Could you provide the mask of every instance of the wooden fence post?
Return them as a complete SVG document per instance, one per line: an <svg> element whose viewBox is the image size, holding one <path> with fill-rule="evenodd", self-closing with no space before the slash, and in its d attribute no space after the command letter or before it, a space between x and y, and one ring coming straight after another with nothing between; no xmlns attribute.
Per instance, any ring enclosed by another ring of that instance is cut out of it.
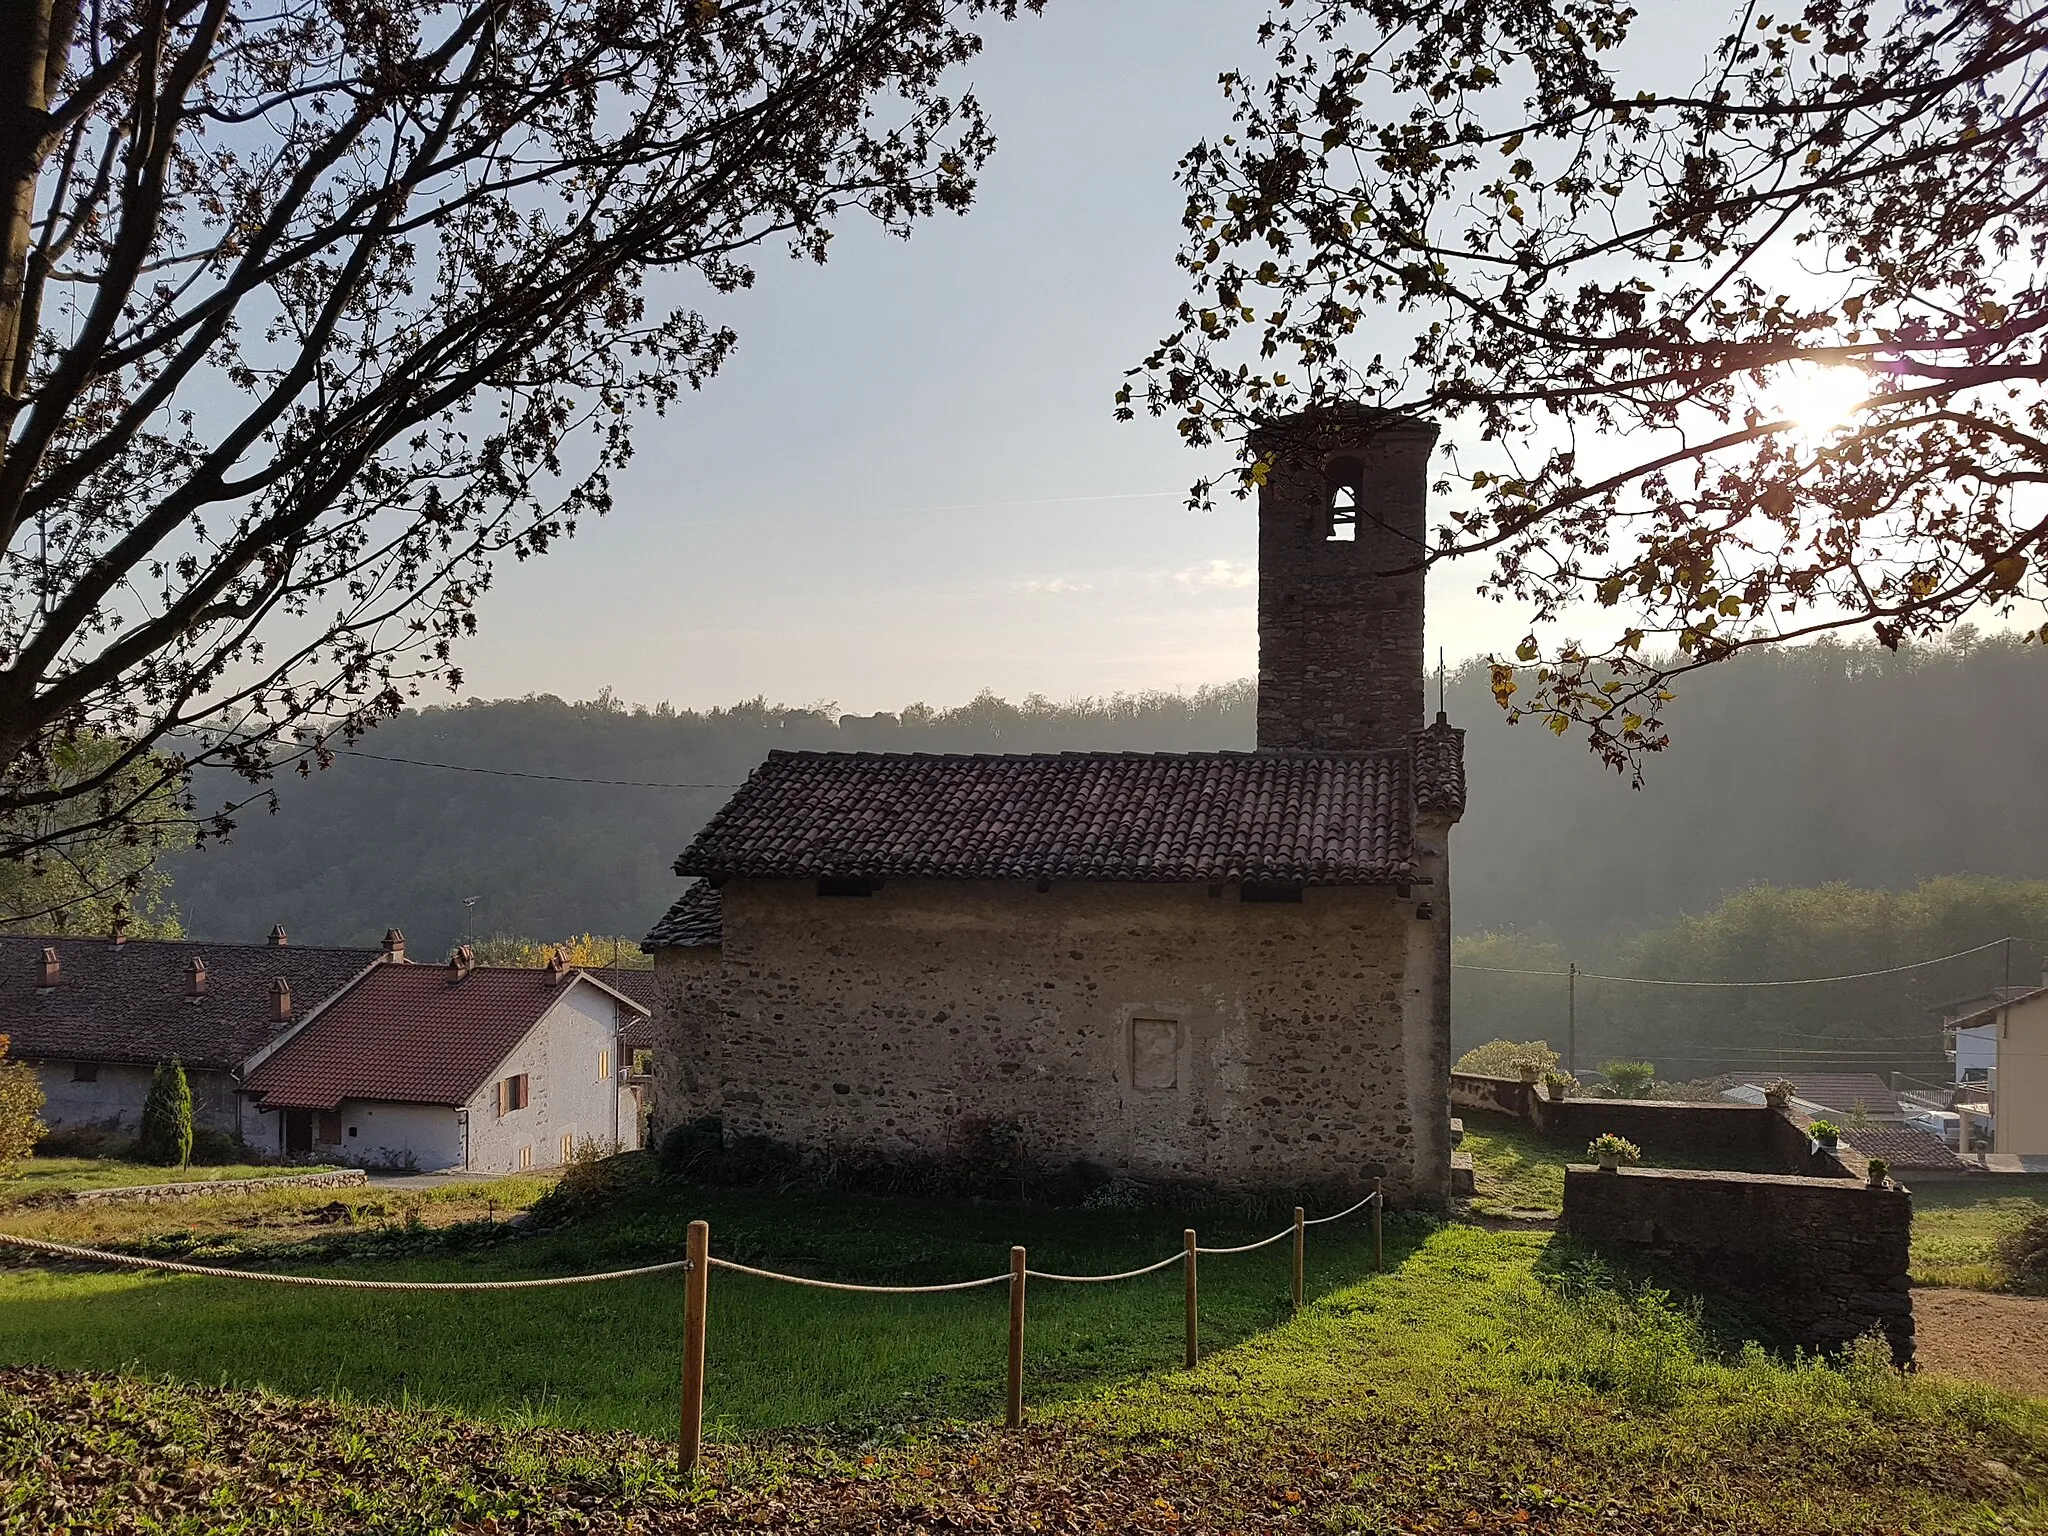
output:
<svg viewBox="0 0 2048 1536"><path fill-rule="evenodd" d="M686 1274L679 1468L685 1478L696 1473L701 1449L705 1369L710 1243L708 1223L702 1220L690 1222L687 1235L687 1256L691 1264Z"/></svg>
<svg viewBox="0 0 2048 1536"><path fill-rule="evenodd" d="M1011 1250L1009 1350L1006 1407L1006 1428L1017 1429L1022 1426L1024 1417L1023 1396L1023 1375L1027 1255L1025 1247L1013 1246Z"/></svg>
<svg viewBox="0 0 2048 1536"><path fill-rule="evenodd" d="M1302 1207L1297 1206L1294 1210L1293 1225L1292 1296L1293 1308L1298 1311L1303 1306L1304 1296L1305 1241L1305 1213Z"/></svg>
<svg viewBox="0 0 2048 1536"><path fill-rule="evenodd" d="M1191 1369L1199 1363L1197 1251L1197 1232L1193 1229L1185 1229L1184 1234L1185 1317L1185 1365Z"/></svg>
<svg viewBox="0 0 2048 1536"><path fill-rule="evenodd" d="M1373 1244L1375 1273L1384 1273L1383 1226L1384 1202L1384 1179L1375 1178L1374 1183L1373 1226Z"/></svg>

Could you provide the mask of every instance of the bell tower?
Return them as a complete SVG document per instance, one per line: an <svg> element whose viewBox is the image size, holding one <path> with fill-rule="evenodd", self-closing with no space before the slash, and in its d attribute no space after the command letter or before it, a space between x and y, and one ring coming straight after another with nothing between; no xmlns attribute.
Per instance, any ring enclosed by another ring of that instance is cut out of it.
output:
<svg viewBox="0 0 2048 1536"><path fill-rule="evenodd" d="M1405 748L1424 723L1424 601L1428 464L1439 430L1430 422L1351 405L1286 418L1253 434L1252 446L1273 461L1259 496L1259 648L1257 742L1261 751L1346 752Z"/></svg>

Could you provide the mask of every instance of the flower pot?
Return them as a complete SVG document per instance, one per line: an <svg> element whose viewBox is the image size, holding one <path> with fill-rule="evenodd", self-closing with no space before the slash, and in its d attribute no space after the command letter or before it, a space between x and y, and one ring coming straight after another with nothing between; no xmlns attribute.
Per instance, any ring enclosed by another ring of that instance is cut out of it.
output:
<svg viewBox="0 0 2048 1536"><path fill-rule="evenodd" d="M1814 1138L1817 1144L1824 1149L1834 1152L1838 1147L1840 1139L1836 1136L1823 1136Z"/></svg>
<svg viewBox="0 0 2048 1536"><path fill-rule="evenodd" d="M1782 1110L1789 1106L1789 1095L1777 1094L1766 1094L1766 1103L1769 1108L1776 1110Z"/></svg>
<svg viewBox="0 0 2048 1536"><path fill-rule="evenodd" d="M1533 1085L1539 1081L1540 1074L1538 1069L1531 1067L1524 1067L1519 1069L1521 1079L1524 1083Z"/></svg>
<svg viewBox="0 0 2048 1536"><path fill-rule="evenodd" d="M1604 1157L1599 1159L1597 1165L1600 1170L1606 1172L1618 1172L1620 1166L1618 1158Z"/></svg>

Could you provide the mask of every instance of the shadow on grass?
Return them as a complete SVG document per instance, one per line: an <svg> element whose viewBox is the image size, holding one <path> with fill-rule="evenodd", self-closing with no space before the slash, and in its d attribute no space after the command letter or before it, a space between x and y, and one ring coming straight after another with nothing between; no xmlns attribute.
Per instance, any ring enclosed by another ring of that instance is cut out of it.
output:
<svg viewBox="0 0 2048 1536"><path fill-rule="evenodd" d="M0 1275L0 1357L14 1362L139 1372L387 1402L424 1401L502 1417L665 1435L673 1431L681 1341L681 1276L492 1295L341 1292L194 1278L21 1271ZM447 1249L325 1267L365 1278L511 1278L619 1267L675 1255L690 1219L710 1220L715 1253L764 1268L876 1284L945 1282L1005 1271L1011 1241L1027 1245L1033 1267L1081 1273L1127 1269L1177 1251L1186 1218L1173 1212L1058 1210L1034 1206L659 1187L584 1221L468 1252ZM723 1435L829 1424L875 1433L937 1417L990 1418L1000 1413L1007 1348L1006 1288L934 1296L894 1297L825 1292L720 1272L712 1282L707 1415ZM1108 1285L1030 1285L1026 1390L1034 1403L1060 1402L1181 1364L1183 1279L1177 1264L1151 1277ZM1288 1320L1291 1244L1282 1241L1252 1254L1202 1258L1200 1321L1205 1354L1230 1348ZM1310 1229L1305 1281L1311 1300L1354 1283L1373 1270L1369 1213L1361 1220ZM1221 1247L1268 1235L1244 1218L1212 1212L1200 1216L1203 1243ZM1419 1218L1393 1217L1385 1225L1388 1266L1399 1264L1434 1229Z"/></svg>
<svg viewBox="0 0 2048 1536"><path fill-rule="evenodd" d="M1754 1345L1784 1363L1794 1363L1800 1353L1770 1315L1735 1300L1689 1283L1653 1263L1607 1254L1562 1234L1553 1234L1540 1252L1532 1271L1544 1285L1568 1300L1607 1293L1626 1302L1667 1305L1687 1319L1705 1355L1732 1364Z"/></svg>

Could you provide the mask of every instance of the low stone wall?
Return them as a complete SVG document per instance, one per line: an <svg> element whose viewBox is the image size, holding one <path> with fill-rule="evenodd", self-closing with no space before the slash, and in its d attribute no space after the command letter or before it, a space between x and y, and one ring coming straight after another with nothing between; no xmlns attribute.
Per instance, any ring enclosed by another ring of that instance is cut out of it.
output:
<svg viewBox="0 0 2048 1536"><path fill-rule="evenodd" d="M1652 1262L1688 1286L1721 1294L1773 1318L1789 1342L1809 1351L1833 1353L1873 1330L1883 1333L1899 1366L1912 1362L1914 1327L1908 1271L1912 1211L1910 1193L1898 1187L1876 1188L1854 1179L1646 1169L1606 1172L1574 1165L1567 1170L1561 1231L1578 1241Z"/></svg>
<svg viewBox="0 0 2048 1536"><path fill-rule="evenodd" d="M71 1192L71 1201L82 1204L125 1202L147 1202L242 1195L278 1189L363 1187L368 1181L364 1170L351 1168L303 1174L239 1179L191 1180L150 1185L109 1187Z"/></svg>
<svg viewBox="0 0 2048 1536"><path fill-rule="evenodd" d="M1845 1148L1837 1152L1812 1149L1807 1118L1794 1111L1737 1102L1608 1099L1592 1097L1551 1100L1532 1085L1513 1079L1453 1073L1450 1098L1453 1107L1505 1114L1529 1124L1541 1135L1577 1150L1601 1134L1614 1133L1634 1142L1653 1158L1666 1157L1809 1177L1862 1179L1863 1160Z"/></svg>
<svg viewBox="0 0 2048 1536"><path fill-rule="evenodd" d="M1472 1074L1452 1073L1450 1077L1450 1100L1452 1107L1504 1114L1519 1119L1530 1119L1530 1107L1538 1092L1536 1086L1518 1080Z"/></svg>

